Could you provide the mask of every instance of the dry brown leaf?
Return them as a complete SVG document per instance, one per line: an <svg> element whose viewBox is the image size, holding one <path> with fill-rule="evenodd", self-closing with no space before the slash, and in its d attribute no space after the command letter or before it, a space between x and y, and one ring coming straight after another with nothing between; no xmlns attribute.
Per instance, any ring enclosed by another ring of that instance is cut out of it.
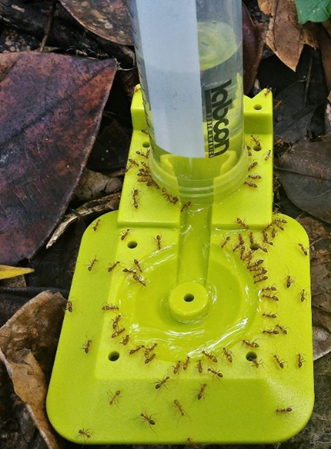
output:
<svg viewBox="0 0 331 449"><path fill-rule="evenodd" d="M85 203L74 211L69 213L64 216L61 222L57 227L50 238L46 246L47 249L51 247L59 238L71 224L77 221L78 219L92 215L105 213L111 211L118 209L121 195L119 192L114 194L108 195L98 199L90 201Z"/></svg>
<svg viewBox="0 0 331 449"><path fill-rule="evenodd" d="M43 292L24 305L0 330L0 358L3 362L12 380L15 392L25 403L35 423L49 448L57 449L62 447L61 440L51 426L46 415L45 404L47 389L47 382L52 368L54 355L56 350L59 332L61 327L66 300L59 294L53 294L49 292Z"/></svg>
<svg viewBox="0 0 331 449"><path fill-rule="evenodd" d="M313 319L314 358L315 360L331 352L331 306L330 302L331 282L330 269L331 271L331 237L330 226L319 221L311 217L305 217L299 220L304 227L309 236L311 248L311 289L312 297Z"/></svg>
<svg viewBox="0 0 331 449"><path fill-rule="evenodd" d="M314 360L316 360L331 352L331 333L326 330L320 327L314 326L313 329L314 352Z"/></svg>
<svg viewBox="0 0 331 449"><path fill-rule="evenodd" d="M267 15L271 15L273 6L273 2L269 0L258 0L258 4L260 9L263 13Z"/></svg>
<svg viewBox="0 0 331 449"><path fill-rule="evenodd" d="M85 168L78 184L73 194L72 201L89 201L103 196L109 194L119 191L122 187L122 183L120 179L115 177L111 178L99 172L93 171Z"/></svg>
<svg viewBox="0 0 331 449"><path fill-rule="evenodd" d="M269 27L266 38L267 45L271 48L281 61L295 72L304 45L307 44L315 48L318 46L317 33L317 26L313 24L309 24L304 26L298 23L297 13L294 0L259 0L259 6L262 12L271 16Z"/></svg>
<svg viewBox="0 0 331 449"><path fill-rule="evenodd" d="M331 52L331 38L328 32L322 27L321 26L320 35L320 44L323 64L326 81L329 91L331 91L331 56L330 58Z"/></svg>

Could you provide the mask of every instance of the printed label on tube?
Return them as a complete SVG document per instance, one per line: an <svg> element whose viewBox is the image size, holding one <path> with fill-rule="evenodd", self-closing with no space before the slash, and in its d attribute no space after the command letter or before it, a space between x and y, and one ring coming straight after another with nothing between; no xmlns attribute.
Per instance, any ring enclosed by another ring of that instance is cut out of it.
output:
<svg viewBox="0 0 331 449"><path fill-rule="evenodd" d="M210 158L220 155L227 151L229 147L229 121L227 117L229 109L232 103L232 99L228 97L228 92L227 87L231 85L231 80L229 80L222 85L205 91L206 116L207 126L208 154Z"/></svg>

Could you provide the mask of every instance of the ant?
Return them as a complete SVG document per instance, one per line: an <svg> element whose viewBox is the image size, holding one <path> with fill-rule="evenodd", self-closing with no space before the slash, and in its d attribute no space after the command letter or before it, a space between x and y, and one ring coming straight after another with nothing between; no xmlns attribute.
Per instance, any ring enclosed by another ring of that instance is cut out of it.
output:
<svg viewBox="0 0 331 449"><path fill-rule="evenodd" d="M146 287L146 284L141 276L136 275L138 274L133 274L133 279L137 282L145 287Z"/></svg>
<svg viewBox="0 0 331 449"><path fill-rule="evenodd" d="M127 231L123 231L123 233L121 235L121 240L123 241L127 236L130 232L130 229L125 230Z"/></svg>
<svg viewBox="0 0 331 449"><path fill-rule="evenodd" d="M305 289L302 289L300 298L302 303L303 302L308 298L306 298L306 294Z"/></svg>
<svg viewBox="0 0 331 449"><path fill-rule="evenodd" d="M305 256L308 256L308 248L304 248L304 246L300 243L298 243L298 245Z"/></svg>
<svg viewBox="0 0 331 449"><path fill-rule="evenodd" d="M191 204L191 201L186 202L188 203L183 204L182 209L181 207L181 212L182 212L190 206L191 206L192 202Z"/></svg>
<svg viewBox="0 0 331 449"><path fill-rule="evenodd" d="M226 245L227 241L228 243L231 237L229 236L227 236L221 245L221 249L222 248Z"/></svg>
<svg viewBox="0 0 331 449"><path fill-rule="evenodd" d="M222 378L223 376L223 374L219 371L217 371L211 368L210 369L209 367L207 371L213 374L213 376L217 376L218 378Z"/></svg>
<svg viewBox="0 0 331 449"><path fill-rule="evenodd" d="M181 365L182 362L179 360L176 365L171 368L173 368L173 372L174 374L178 374L180 369Z"/></svg>
<svg viewBox="0 0 331 449"><path fill-rule="evenodd" d="M143 271L139 262L137 259L134 259L134 264L137 268L140 273L144 272Z"/></svg>
<svg viewBox="0 0 331 449"><path fill-rule="evenodd" d="M154 420L153 421L152 416L153 415L149 416L145 413L142 412L140 415L142 419L143 420L149 424L151 426L156 424Z"/></svg>
<svg viewBox="0 0 331 449"><path fill-rule="evenodd" d="M108 272L110 272L121 262L117 261L115 263L111 265L108 269Z"/></svg>
<svg viewBox="0 0 331 449"><path fill-rule="evenodd" d="M264 329L263 332L265 334L274 335L278 335L279 333L279 331L275 329Z"/></svg>
<svg viewBox="0 0 331 449"><path fill-rule="evenodd" d="M284 368L284 363L287 363L283 360L279 360L281 359L276 355L274 355L275 360L279 367L282 369Z"/></svg>
<svg viewBox="0 0 331 449"><path fill-rule="evenodd" d="M102 308L102 310L108 310L115 311L119 310L119 307L117 305L111 304L106 303Z"/></svg>
<svg viewBox="0 0 331 449"><path fill-rule="evenodd" d="M252 362L252 366L256 367L257 369L261 366L262 368L263 364L263 361L261 359L259 360L256 358L252 358L250 361Z"/></svg>
<svg viewBox="0 0 331 449"><path fill-rule="evenodd" d="M190 358L188 355L187 358L185 362L183 364L183 370L185 371L187 369L190 362Z"/></svg>
<svg viewBox="0 0 331 449"><path fill-rule="evenodd" d="M232 363L233 361L233 356L232 352L228 350L225 348L223 348L223 353L226 358L227 358L228 362Z"/></svg>
<svg viewBox="0 0 331 449"><path fill-rule="evenodd" d="M279 298L275 295L265 294L260 295L263 297L261 298L266 298L271 300L272 301L279 301Z"/></svg>
<svg viewBox="0 0 331 449"><path fill-rule="evenodd" d="M294 280L289 274L286 278L286 287L289 288L290 288L290 287L294 282Z"/></svg>
<svg viewBox="0 0 331 449"><path fill-rule="evenodd" d="M85 442L85 439L90 439L91 437L91 431L90 433L89 429L80 429L78 432L79 435L77 436L81 436L84 440Z"/></svg>
<svg viewBox="0 0 331 449"><path fill-rule="evenodd" d="M276 327L281 330L282 333L286 335L287 335L287 328L286 328L283 326L279 324L277 324Z"/></svg>
<svg viewBox="0 0 331 449"><path fill-rule="evenodd" d="M95 223L93 227L93 230L96 231L97 230L99 225L100 225L101 220L99 218Z"/></svg>
<svg viewBox="0 0 331 449"><path fill-rule="evenodd" d="M140 351L142 349L146 347L143 345L139 345L135 348L130 350L129 353L130 355L135 354L135 353Z"/></svg>
<svg viewBox="0 0 331 449"><path fill-rule="evenodd" d="M138 203L139 191L138 189L134 189L132 192L132 195L133 205L135 209L138 209Z"/></svg>
<svg viewBox="0 0 331 449"><path fill-rule="evenodd" d="M157 235L155 238L157 245L158 250L161 250L162 246L161 241L162 236L161 235Z"/></svg>
<svg viewBox="0 0 331 449"><path fill-rule="evenodd" d="M245 181L244 184L248 186L253 188L257 188L258 187L257 184L254 183L250 181Z"/></svg>
<svg viewBox="0 0 331 449"><path fill-rule="evenodd" d="M277 288L274 286L267 286L265 287L264 287L260 290L263 291L277 291Z"/></svg>
<svg viewBox="0 0 331 449"><path fill-rule="evenodd" d="M118 328L118 324L122 317L120 313L113 321L113 322L112 326L114 331L115 330Z"/></svg>
<svg viewBox="0 0 331 449"><path fill-rule="evenodd" d="M95 257L90 263L89 267L88 265L88 270L90 271L92 270L94 266L97 261L97 260Z"/></svg>
<svg viewBox="0 0 331 449"><path fill-rule="evenodd" d="M301 368L306 361L303 356L303 355L299 353L298 355L297 353L298 361L298 367Z"/></svg>
<svg viewBox="0 0 331 449"><path fill-rule="evenodd" d="M201 400L203 398L206 387L207 389L207 385L206 383L202 385L201 386L199 393L197 395L198 400Z"/></svg>
<svg viewBox="0 0 331 449"><path fill-rule="evenodd" d="M120 390L117 390L112 396L109 402L110 405L113 405L118 398L118 397L120 394L121 393Z"/></svg>
<svg viewBox="0 0 331 449"><path fill-rule="evenodd" d="M212 354L207 352L208 351L203 350L202 353L204 355L210 360L215 363L217 363L217 361L218 361L216 356Z"/></svg>
<svg viewBox="0 0 331 449"><path fill-rule="evenodd" d="M89 353L92 341L92 339L88 339L83 345L82 348L85 352L87 354Z"/></svg>
<svg viewBox="0 0 331 449"><path fill-rule="evenodd" d="M127 335L122 339L123 340L119 343L122 344L125 346L128 344L130 340L130 336L128 335Z"/></svg>
<svg viewBox="0 0 331 449"><path fill-rule="evenodd" d="M243 344L244 344L250 347L254 348L258 348L259 346L258 342L257 344L255 340L254 341L246 340L242 340Z"/></svg>
<svg viewBox="0 0 331 449"><path fill-rule="evenodd" d="M146 357L145 362L145 364L147 364L151 362L156 356L155 352L154 354L153 352L150 356Z"/></svg>
<svg viewBox="0 0 331 449"><path fill-rule="evenodd" d="M168 376L164 377L161 381L156 382L155 389L159 389L163 387L161 386L165 386L165 383L168 382L171 378Z"/></svg>
<svg viewBox="0 0 331 449"><path fill-rule="evenodd" d="M111 338L115 338L121 335L125 330L125 328L121 328L123 329L119 329L115 330L111 336Z"/></svg>
<svg viewBox="0 0 331 449"><path fill-rule="evenodd" d="M249 229L249 226L247 224L246 225L244 221L239 218L236 219L237 224L241 226L243 228L247 230Z"/></svg>
<svg viewBox="0 0 331 449"><path fill-rule="evenodd" d="M290 407L286 407L288 408L278 408L276 409L276 413L281 414L283 413L288 414L292 412L292 408Z"/></svg>
<svg viewBox="0 0 331 449"><path fill-rule="evenodd" d="M174 406L178 411L181 415L182 416L186 415L185 414L185 412L182 407L178 400L174 400Z"/></svg>
<svg viewBox="0 0 331 449"><path fill-rule="evenodd" d="M248 170L249 171L250 171L258 165L258 163L259 162L255 161L253 163L249 165Z"/></svg>
<svg viewBox="0 0 331 449"><path fill-rule="evenodd" d="M266 312L265 312L261 315L264 317L270 318L274 319L278 317L276 316L278 315L270 313Z"/></svg>
<svg viewBox="0 0 331 449"><path fill-rule="evenodd" d="M268 276L264 276L260 278L259 278L255 280L254 279L254 284L260 282L264 282L262 281L268 280Z"/></svg>
<svg viewBox="0 0 331 449"><path fill-rule="evenodd" d="M70 301L68 300L65 307L65 311L67 311L71 313L72 313L73 309L72 301Z"/></svg>

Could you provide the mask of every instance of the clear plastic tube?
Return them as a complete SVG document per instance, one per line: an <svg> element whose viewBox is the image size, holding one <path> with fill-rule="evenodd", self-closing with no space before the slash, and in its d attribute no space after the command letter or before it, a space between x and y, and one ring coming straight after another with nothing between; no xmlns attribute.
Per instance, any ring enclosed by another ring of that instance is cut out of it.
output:
<svg viewBox="0 0 331 449"><path fill-rule="evenodd" d="M243 178L247 162L247 155L244 149L243 128L242 35L241 0L128 0L133 29L135 46L147 123L152 146L151 159L151 168L156 181L170 190L176 190L181 196L199 198L204 201L210 201L217 191L225 195L238 188Z"/></svg>

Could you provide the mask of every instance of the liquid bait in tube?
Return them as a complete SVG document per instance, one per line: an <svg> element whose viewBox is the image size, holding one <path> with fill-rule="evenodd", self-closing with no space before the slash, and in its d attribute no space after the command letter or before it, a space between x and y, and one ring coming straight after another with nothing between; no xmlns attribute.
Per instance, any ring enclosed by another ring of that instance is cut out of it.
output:
<svg viewBox="0 0 331 449"><path fill-rule="evenodd" d="M171 184L178 185L179 193L185 196L210 196L217 183L226 184L226 174L239 164L241 172L246 154L243 141L243 112L241 10L241 0L128 0L129 10L131 15L135 46L147 123L152 146L151 159L153 174L158 182L171 189Z"/></svg>

